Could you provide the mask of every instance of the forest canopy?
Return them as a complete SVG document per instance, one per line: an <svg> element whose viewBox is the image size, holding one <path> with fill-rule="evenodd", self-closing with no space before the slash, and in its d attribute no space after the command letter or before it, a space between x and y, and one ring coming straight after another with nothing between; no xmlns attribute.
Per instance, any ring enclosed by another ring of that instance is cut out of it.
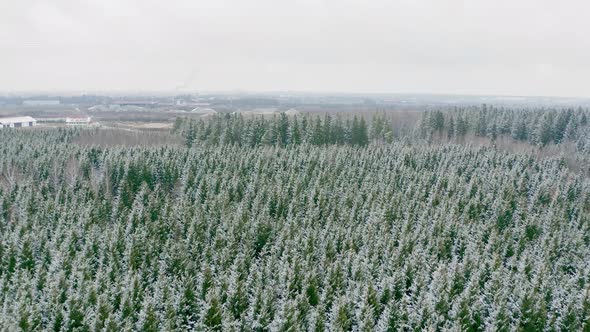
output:
<svg viewBox="0 0 590 332"><path fill-rule="evenodd" d="M181 137L181 144L80 144L84 137L96 137L101 129L0 130L0 326L6 330L95 331L176 331L296 331L496 330L501 331L575 330L590 329L590 182L588 175L590 148L589 111L581 109L502 109L483 107L424 111L413 126L397 127L388 114L340 116L335 115L259 118L224 115L205 120L178 118L171 135ZM542 155L499 149L502 139L514 144L524 143L542 151L554 146L569 151L574 168L563 155ZM486 144L471 144L477 139L485 139Z"/></svg>

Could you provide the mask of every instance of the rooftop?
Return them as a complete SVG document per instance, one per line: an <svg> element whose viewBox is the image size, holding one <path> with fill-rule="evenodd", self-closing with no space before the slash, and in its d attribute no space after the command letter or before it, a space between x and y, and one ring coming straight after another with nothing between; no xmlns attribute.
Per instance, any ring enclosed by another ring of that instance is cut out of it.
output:
<svg viewBox="0 0 590 332"><path fill-rule="evenodd" d="M20 117L12 117L0 118L0 123L4 124L17 123L31 122L35 122L36 120L30 116L24 116Z"/></svg>

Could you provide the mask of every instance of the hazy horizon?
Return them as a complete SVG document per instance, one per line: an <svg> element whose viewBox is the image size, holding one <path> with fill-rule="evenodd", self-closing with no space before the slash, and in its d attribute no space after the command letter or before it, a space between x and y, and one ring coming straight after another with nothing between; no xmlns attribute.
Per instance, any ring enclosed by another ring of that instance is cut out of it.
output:
<svg viewBox="0 0 590 332"><path fill-rule="evenodd" d="M314 91L292 90L254 90L234 89L232 90L159 90L24 90L6 91L0 90L0 96L41 97L41 96L54 97L76 96L89 95L118 97L147 96L162 97L184 95L215 95L258 96L267 96L269 97L281 95L303 96L334 97L343 96L375 98L380 97L384 98L389 97L421 97L450 98L454 97L473 98L521 99L543 99L576 100L582 102L590 100L590 97L584 96L532 95L487 94L465 93L464 94L456 93L402 92L369 92L347 91L328 91L318 90Z"/></svg>
<svg viewBox="0 0 590 332"><path fill-rule="evenodd" d="M57 1L26 0L21 2L4 4L0 16L0 73L0 91L5 93L22 92L108 92L113 93L140 92L184 93L198 91L238 91L246 93L274 92L381 94L417 94L554 97L590 97L590 85L585 83L590 74L590 40L584 36L590 28L586 15L590 5L582 1L476 1L465 3L461 1L408 0L388 1L320 0L279 1L257 0L244 3L236 0L218 1L171 0L165 3L134 0L119 1L111 0Z"/></svg>

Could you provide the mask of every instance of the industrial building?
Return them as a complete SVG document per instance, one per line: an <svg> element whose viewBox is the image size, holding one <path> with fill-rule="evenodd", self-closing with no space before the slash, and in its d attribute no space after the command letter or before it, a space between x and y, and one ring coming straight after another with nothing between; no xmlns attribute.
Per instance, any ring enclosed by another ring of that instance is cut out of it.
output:
<svg viewBox="0 0 590 332"><path fill-rule="evenodd" d="M143 100L120 100L118 101L114 101L110 104L112 105L127 106L150 107L157 106L158 102L157 101Z"/></svg>
<svg viewBox="0 0 590 332"><path fill-rule="evenodd" d="M0 128L10 128L31 127L36 126L37 122L37 120L29 116L23 116L19 117L14 117L0 118Z"/></svg>

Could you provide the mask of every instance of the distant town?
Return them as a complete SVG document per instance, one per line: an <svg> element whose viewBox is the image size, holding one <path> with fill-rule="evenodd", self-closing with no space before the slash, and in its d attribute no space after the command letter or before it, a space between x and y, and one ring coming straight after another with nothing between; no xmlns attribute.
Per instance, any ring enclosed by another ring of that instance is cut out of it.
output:
<svg viewBox="0 0 590 332"><path fill-rule="evenodd" d="M284 112L290 115L305 113L399 111L411 111L432 108L468 105L479 105L488 103L508 107L564 107L570 105L590 105L590 99L541 97L437 95L389 94L321 94L285 92L281 93L200 93L169 95L102 95L86 94L74 95L10 94L0 95L0 128L15 127L95 126L164 129L170 128L177 117L208 117L220 114L240 114L244 116L270 116Z"/></svg>

